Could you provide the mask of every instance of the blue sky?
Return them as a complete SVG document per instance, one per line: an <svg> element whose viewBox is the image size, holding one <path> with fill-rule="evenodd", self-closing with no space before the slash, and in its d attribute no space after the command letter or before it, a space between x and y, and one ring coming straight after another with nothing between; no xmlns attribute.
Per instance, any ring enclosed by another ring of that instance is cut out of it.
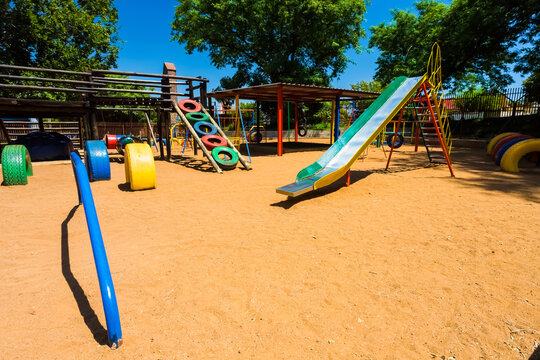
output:
<svg viewBox="0 0 540 360"><path fill-rule="evenodd" d="M217 69L211 65L208 55L204 53L195 53L188 55L182 46L177 42L171 42L171 23L174 16L174 6L178 4L178 0L159 0L155 1L133 0L116 0L115 4L119 12L120 37L123 42L117 63L119 70L156 73L162 73L162 63L166 61L175 63L178 75L193 76L203 76L210 80L209 89L213 89L219 85L219 81L222 77L234 74L234 70L230 68ZM363 80L370 81L375 72L378 51L374 51L357 54L352 50L346 54L353 62L339 78L332 81L332 86L340 88L349 88L351 84ZM405 10L414 10L413 0L371 0L372 4L368 6L364 24L369 36L369 27L391 19L390 10L397 8ZM514 79L518 81L513 86L521 85L522 80L520 76L515 74ZM361 42L364 48L367 48L368 37Z"/></svg>

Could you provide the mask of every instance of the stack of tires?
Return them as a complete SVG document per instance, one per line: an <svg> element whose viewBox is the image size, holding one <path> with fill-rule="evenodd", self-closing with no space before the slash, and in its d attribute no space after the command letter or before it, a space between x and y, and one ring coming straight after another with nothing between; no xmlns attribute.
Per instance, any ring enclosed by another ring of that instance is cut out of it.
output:
<svg viewBox="0 0 540 360"><path fill-rule="evenodd" d="M519 172L519 163L521 159L525 157L530 161L534 163L538 166L540 165L540 139L534 138L530 136L518 133L510 132L506 132L496 136L488 143L487 152L494 161L496 165L500 165L501 169L508 172Z"/></svg>
<svg viewBox="0 0 540 360"><path fill-rule="evenodd" d="M229 147L226 139L221 136L217 135L218 131L217 129L206 114L202 112L202 106L195 101L188 99L179 100L178 106L192 126L197 136L199 136L205 147L210 151L213 158L223 170L230 170L235 169L239 160L237 153Z"/></svg>

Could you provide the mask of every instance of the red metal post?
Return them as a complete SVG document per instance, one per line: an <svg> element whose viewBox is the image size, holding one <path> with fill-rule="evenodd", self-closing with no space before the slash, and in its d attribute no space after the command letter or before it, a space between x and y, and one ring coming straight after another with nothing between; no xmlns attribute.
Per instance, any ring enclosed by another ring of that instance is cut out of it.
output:
<svg viewBox="0 0 540 360"><path fill-rule="evenodd" d="M282 157L283 153L283 137L282 139L283 131L283 89L284 88L280 87L277 92L277 96L278 118L278 144L277 155Z"/></svg>
<svg viewBox="0 0 540 360"><path fill-rule="evenodd" d="M350 173L351 175L351 170L349 169L346 174L346 187L349 187L350 185L350 180L351 178Z"/></svg>
<svg viewBox="0 0 540 360"><path fill-rule="evenodd" d="M388 170L389 165L394 148L395 144L395 140L396 136L399 132L403 116L404 109L403 107L400 111L400 113L396 128L396 131L394 132L394 136L392 136L392 142L390 152L388 157L387 164L385 170Z"/></svg>
<svg viewBox="0 0 540 360"><path fill-rule="evenodd" d="M298 142L298 104L299 103L295 102L295 142Z"/></svg>

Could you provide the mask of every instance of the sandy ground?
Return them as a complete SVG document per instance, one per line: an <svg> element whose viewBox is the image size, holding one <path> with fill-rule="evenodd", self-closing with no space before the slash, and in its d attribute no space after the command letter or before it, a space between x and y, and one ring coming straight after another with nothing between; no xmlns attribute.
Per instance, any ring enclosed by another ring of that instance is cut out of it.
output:
<svg viewBox="0 0 540 360"><path fill-rule="evenodd" d="M390 172L384 173L384 154L376 149L353 167L351 187L343 187L343 181L293 201L275 192L275 188L293 181L297 172L320 156L322 151L289 153L284 156L254 156L253 171L234 170L223 175L207 172L208 165L177 157L175 163L156 162L158 189L138 192L125 191L123 163L112 162L112 180L91 184L118 299L125 344L116 351L106 345L105 321L83 208L79 208L71 164L36 164L28 186L0 187L0 280L0 359L441 359L540 359L540 226L540 171L531 169L519 174L503 174L480 150L454 149L456 179L450 178L445 166L428 167L425 153L414 154L409 146L395 153Z"/></svg>

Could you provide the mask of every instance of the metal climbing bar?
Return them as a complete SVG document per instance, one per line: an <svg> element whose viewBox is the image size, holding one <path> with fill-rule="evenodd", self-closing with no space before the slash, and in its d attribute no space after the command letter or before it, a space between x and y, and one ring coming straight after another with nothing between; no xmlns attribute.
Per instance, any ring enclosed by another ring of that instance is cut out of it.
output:
<svg viewBox="0 0 540 360"><path fill-rule="evenodd" d="M70 155L76 181L79 199L79 204L83 204L96 268L104 311L106 319L106 323L109 341L109 345L114 349L122 345L122 334L117 302L112 279L101 232L87 172L86 168L84 164L77 153L73 152Z"/></svg>

